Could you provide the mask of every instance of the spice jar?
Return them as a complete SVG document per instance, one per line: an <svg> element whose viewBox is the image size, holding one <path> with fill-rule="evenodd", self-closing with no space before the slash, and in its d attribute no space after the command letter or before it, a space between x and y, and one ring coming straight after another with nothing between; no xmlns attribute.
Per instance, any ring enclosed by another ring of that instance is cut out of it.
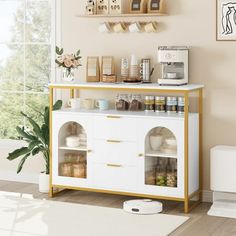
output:
<svg viewBox="0 0 236 236"><path fill-rule="evenodd" d="M167 97L166 107L166 111L169 113L176 113L177 111L177 97Z"/></svg>
<svg viewBox="0 0 236 236"><path fill-rule="evenodd" d="M116 102L116 110L123 111L128 110L129 108L129 99L127 94L122 94L124 95L120 94L122 95L117 95Z"/></svg>
<svg viewBox="0 0 236 236"><path fill-rule="evenodd" d="M155 99L155 111L159 113L164 113L166 110L166 98L162 96L156 96Z"/></svg>
<svg viewBox="0 0 236 236"><path fill-rule="evenodd" d="M167 168L166 182L166 186L171 187L177 187L177 171L174 165L172 163L172 166L169 158L166 170Z"/></svg>
<svg viewBox="0 0 236 236"><path fill-rule="evenodd" d="M183 97L178 97L178 108L177 109L178 113L184 113L185 109L184 111L185 107L185 98Z"/></svg>
<svg viewBox="0 0 236 236"><path fill-rule="evenodd" d="M138 111L142 110L142 99L141 95L132 95L131 99L130 100L129 110L132 111Z"/></svg>
<svg viewBox="0 0 236 236"><path fill-rule="evenodd" d="M156 185L159 186L166 186L166 170L164 165L162 161L163 160L159 160L157 165L156 172Z"/></svg>
<svg viewBox="0 0 236 236"><path fill-rule="evenodd" d="M155 96L152 96L148 95L150 96L145 96L144 107L145 105L145 111L148 112L154 112L155 110Z"/></svg>

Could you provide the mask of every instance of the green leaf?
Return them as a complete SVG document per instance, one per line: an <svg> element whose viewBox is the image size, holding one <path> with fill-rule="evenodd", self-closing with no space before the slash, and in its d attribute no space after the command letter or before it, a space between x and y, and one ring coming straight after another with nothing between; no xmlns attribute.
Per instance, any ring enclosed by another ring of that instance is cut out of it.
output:
<svg viewBox="0 0 236 236"><path fill-rule="evenodd" d="M81 51L79 49L76 54L76 56L79 56Z"/></svg>
<svg viewBox="0 0 236 236"><path fill-rule="evenodd" d="M11 161L16 159L21 156L29 153L30 151L27 147L23 147L19 149L17 149L14 151L8 154L8 155L7 159Z"/></svg>
<svg viewBox="0 0 236 236"><path fill-rule="evenodd" d="M18 165L17 172L18 175L21 171L25 162L30 155L30 154L31 153L27 154L23 157Z"/></svg>
<svg viewBox="0 0 236 236"><path fill-rule="evenodd" d="M32 155L34 156L38 154L41 150L41 148L40 147L36 147L36 148L32 150Z"/></svg>
<svg viewBox="0 0 236 236"><path fill-rule="evenodd" d="M49 106L45 107L44 114L44 122L45 124L49 125L49 107L47 107Z"/></svg>
<svg viewBox="0 0 236 236"><path fill-rule="evenodd" d="M44 137L45 140L45 144L48 145L49 145L49 126L45 124L43 124L41 128L41 132Z"/></svg>
<svg viewBox="0 0 236 236"><path fill-rule="evenodd" d="M62 100L57 100L53 107L54 112L56 110L60 110L62 106L63 103Z"/></svg>
<svg viewBox="0 0 236 236"><path fill-rule="evenodd" d="M38 137L44 142L45 142L45 141L41 133L41 130L38 124L30 117L25 114L26 113L21 112L22 115L26 117L32 126L33 128L34 134Z"/></svg>
<svg viewBox="0 0 236 236"><path fill-rule="evenodd" d="M24 138L27 140L25 141L30 141L37 140L37 137L36 137L32 135L31 135L25 131L24 132L24 128L22 128L18 126L17 125L16 129L19 135Z"/></svg>
<svg viewBox="0 0 236 236"><path fill-rule="evenodd" d="M43 143L38 140L37 141L33 141L29 144L28 149L31 151L32 150L37 146Z"/></svg>

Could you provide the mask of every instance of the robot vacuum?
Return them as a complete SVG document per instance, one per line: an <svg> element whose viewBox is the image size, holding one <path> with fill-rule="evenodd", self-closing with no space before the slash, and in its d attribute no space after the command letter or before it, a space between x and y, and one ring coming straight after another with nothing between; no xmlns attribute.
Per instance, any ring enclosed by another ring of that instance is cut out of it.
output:
<svg viewBox="0 0 236 236"><path fill-rule="evenodd" d="M152 199L142 199L138 200L133 200L125 201L123 205L124 212L125 211L129 213L145 215L161 213L163 209L163 205L161 202L150 200Z"/></svg>

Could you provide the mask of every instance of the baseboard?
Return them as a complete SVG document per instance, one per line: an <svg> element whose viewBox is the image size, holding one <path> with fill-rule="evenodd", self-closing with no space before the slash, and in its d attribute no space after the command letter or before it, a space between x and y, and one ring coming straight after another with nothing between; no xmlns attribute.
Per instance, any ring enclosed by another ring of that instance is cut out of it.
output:
<svg viewBox="0 0 236 236"><path fill-rule="evenodd" d="M0 180L9 181L17 182L28 183L38 184L39 175L37 174L22 173L18 174L16 172L10 171L0 171Z"/></svg>
<svg viewBox="0 0 236 236"><path fill-rule="evenodd" d="M203 202L211 202L209 203L213 202L213 192L209 190L203 190L202 194Z"/></svg>

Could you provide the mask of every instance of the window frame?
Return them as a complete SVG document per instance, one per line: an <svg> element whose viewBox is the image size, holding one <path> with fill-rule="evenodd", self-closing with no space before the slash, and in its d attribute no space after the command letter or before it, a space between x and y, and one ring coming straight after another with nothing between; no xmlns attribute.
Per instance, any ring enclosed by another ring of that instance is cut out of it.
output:
<svg viewBox="0 0 236 236"><path fill-rule="evenodd" d="M41 45L39 44L46 45L50 45L51 43L51 81L49 82L56 82L56 78L58 78L58 73L56 69L55 57L55 53L56 41L59 43L61 42L61 0L48 0L51 1L51 40L48 44L44 43L36 43L34 44ZM0 149L3 148L9 147L10 148L16 148L25 144L25 142L21 140L4 139L0 139ZM61 97L60 94L55 94L55 99L57 96L57 98ZM7 43L7 42L4 44L17 44L19 45L21 43ZM27 91L24 91L23 94L28 94ZM29 43L27 42L22 43L26 45ZM30 43L31 46L35 43ZM12 92L18 92L16 91L9 91ZM35 92L29 92L33 94ZM36 93L40 94L40 91Z"/></svg>

